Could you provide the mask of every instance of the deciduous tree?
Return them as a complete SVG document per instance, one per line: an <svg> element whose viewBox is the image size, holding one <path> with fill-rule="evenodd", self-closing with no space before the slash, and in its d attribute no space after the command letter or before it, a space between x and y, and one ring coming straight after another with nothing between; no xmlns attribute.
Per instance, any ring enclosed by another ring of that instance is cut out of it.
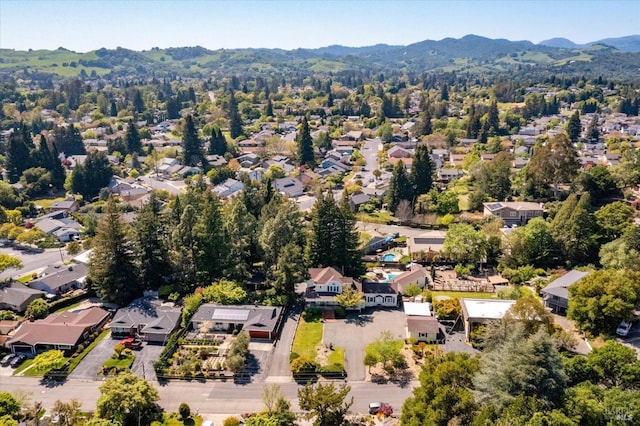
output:
<svg viewBox="0 0 640 426"><path fill-rule="evenodd" d="M159 420L160 409L157 404L159 397L158 391L145 380L126 370L115 377L104 382L100 387L100 396L97 403L97 407L96 416L111 420L123 424L149 424L154 420Z"/></svg>
<svg viewBox="0 0 640 426"><path fill-rule="evenodd" d="M332 383L325 384L319 383L315 386L309 383L302 388L298 389L298 396L300 408L306 412L305 416L308 420L314 419L313 426L333 426L342 424L349 409L353 404L353 397L348 400L346 398L351 389L349 385L343 384L337 387Z"/></svg>

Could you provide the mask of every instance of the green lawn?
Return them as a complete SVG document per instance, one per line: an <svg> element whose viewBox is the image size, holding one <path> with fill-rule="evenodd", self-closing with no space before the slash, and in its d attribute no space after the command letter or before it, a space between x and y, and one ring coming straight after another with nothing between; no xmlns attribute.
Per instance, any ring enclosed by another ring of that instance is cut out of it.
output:
<svg viewBox="0 0 640 426"><path fill-rule="evenodd" d="M490 299L497 298L496 293L474 292L445 291L432 291L431 293L434 298L437 296L448 296L452 298L467 298L486 299Z"/></svg>
<svg viewBox="0 0 640 426"><path fill-rule="evenodd" d="M393 215L387 211L382 211L380 212L376 212L369 214L362 212L357 214L357 219L358 221L374 223L386 224L394 219Z"/></svg>
<svg viewBox="0 0 640 426"><path fill-rule="evenodd" d="M32 377L36 377L39 375L43 375L39 373L37 374L33 374L31 369L27 370L33 362L32 358L25 360L21 365L14 370L13 375L15 376L19 376L24 370L24 375L27 376Z"/></svg>
<svg viewBox="0 0 640 426"><path fill-rule="evenodd" d="M112 368L116 367L121 370L130 368L133 363L135 359L135 355L131 354L132 355L122 355L118 358L110 358L102 364L106 368Z"/></svg>
<svg viewBox="0 0 640 426"><path fill-rule="evenodd" d="M301 318L297 329L292 348L292 352L296 353L300 356L311 360L315 360L317 347L321 343L323 332L323 324L319 320L312 322L307 322Z"/></svg>
<svg viewBox="0 0 640 426"><path fill-rule="evenodd" d="M331 365L339 365L343 367L344 369L345 361L345 357L344 348L340 347L334 347L333 351L328 358L328 364Z"/></svg>
<svg viewBox="0 0 640 426"><path fill-rule="evenodd" d="M44 198L38 199L33 201L35 204L40 206L46 209L51 207L52 203L59 202L67 200L65 195L57 197L51 196Z"/></svg>

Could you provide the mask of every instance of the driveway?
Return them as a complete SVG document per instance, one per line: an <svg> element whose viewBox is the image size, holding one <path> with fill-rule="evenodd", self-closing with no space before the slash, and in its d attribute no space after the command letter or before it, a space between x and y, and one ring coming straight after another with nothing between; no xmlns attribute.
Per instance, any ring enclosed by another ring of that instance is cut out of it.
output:
<svg viewBox="0 0 640 426"><path fill-rule="evenodd" d="M153 366L153 364L158 358L164 347L163 345L155 344L151 344L144 342L141 349L133 351L136 357L131 368L132 373L149 380L157 380Z"/></svg>
<svg viewBox="0 0 640 426"><path fill-rule="evenodd" d="M113 348L119 341L111 339L110 332L106 337L101 340L83 359L68 377L72 379L93 380L98 380L102 378L97 375L104 362L109 359L114 352Z"/></svg>
<svg viewBox="0 0 640 426"><path fill-rule="evenodd" d="M323 345L332 345L345 348L345 368L349 381L361 381L365 379L366 368L364 364L364 353L367 345L379 338L381 332L386 330L390 331L394 338L401 339L405 338L406 317L403 311L399 309L366 309L361 314L349 313L346 319L332 320L324 322Z"/></svg>
<svg viewBox="0 0 640 426"><path fill-rule="evenodd" d="M640 358L640 323L635 323L632 327L631 331L629 333L626 337L617 337L616 340L618 342L634 349L637 353L639 360Z"/></svg>
<svg viewBox="0 0 640 426"><path fill-rule="evenodd" d="M298 321L304 305L303 301L296 301L288 313L282 328L279 338L276 343L274 351L272 352L267 381L280 382L292 381L290 370L290 357L291 348L297 327Z"/></svg>

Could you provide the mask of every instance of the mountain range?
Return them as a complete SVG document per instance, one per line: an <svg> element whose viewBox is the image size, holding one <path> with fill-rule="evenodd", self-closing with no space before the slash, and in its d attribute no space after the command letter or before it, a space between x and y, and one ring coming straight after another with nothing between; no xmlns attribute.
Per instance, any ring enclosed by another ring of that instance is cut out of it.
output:
<svg viewBox="0 0 640 426"><path fill-rule="evenodd" d="M0 78L13 77L28 73L32 78L92 76L130 77L160 76L168 74L197 77L219 74L278 75L309 73L337 73L346 71L369 72L465 72L473 74L500 73L511 75L516 71L526 71L525 75L533 77L535 73L557 73L571 75L615 76L621 79L638 80L640 67L640 36L636 35L578 45L566 39L552 39L536 44L529 41L512 41L504 39L492 39L475 35L468 35L458 39L427 40L403 46L381 44L363 47L349 47L336 45L313 49L223 49L211 50L200 46L170 48L135 51L123 48L97 50L83 53L74 52L66 49L17 51L9 49L0 49Z"/></svg>

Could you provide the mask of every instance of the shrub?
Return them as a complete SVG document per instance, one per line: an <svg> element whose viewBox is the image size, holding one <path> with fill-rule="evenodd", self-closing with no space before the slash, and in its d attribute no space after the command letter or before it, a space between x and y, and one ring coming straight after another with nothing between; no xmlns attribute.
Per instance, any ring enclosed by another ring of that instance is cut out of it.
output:
<svg viewBox="0 0 640 426"><path fill-rule="evenodd" d="M234 417L227 417L223 422L223 426L238 426L240 425L240 421L238 418Z"/></svg>
<svg viewBox="0 0 640 426"><path fill-rule="evenodd" d="M454 299L439 300L434 303L434 309L439 319L443 319L452 320L457 318L461 310L460 301L456 298L452 298Z"/></svg>
<svg viewBox="0 0 640 426"><path fill-rule="evenodd" d="M346 316L346 311L343 307L339 306L334 309L334 313L336 318L345 318Z"/></svg>
<svg viewBox="0 0 640 426"><path fill-rule="evenodd" d="M405 294L410 297L413 297L419 295L422 291L422 290L416 283L412 283L408 285L405 291Z"/></svg>
<svg viewBox="0 0 640 426"><path fill-rule="evenodd" d="M303 319L307 322L313 322L319 320L321 317L323 312L321 308L307 308L303 313Z"/></svg>
<svg viewBox="0 0 640 426"><path fill-rule="evenodd" d="M189 418L191 414L190 407L188 404L183 402L179 406L179 407L178 411L182 419L185 420Z"/></svg>
<svg viewBox="0 0 640 426"><path fill-rule="evenodd" d="M290 363L294 360L300 357L300 355L299 354L295 352L291 352L289 356Z"/></svg>
<svg viewBox="0 0 640 426"><path fill-rule="evenodd" d="M299 357L291 362L290 368L291 372L295 375L304 374L315 373L317 369L317 365L315 362L308 359L304 357Z"/></svg>

